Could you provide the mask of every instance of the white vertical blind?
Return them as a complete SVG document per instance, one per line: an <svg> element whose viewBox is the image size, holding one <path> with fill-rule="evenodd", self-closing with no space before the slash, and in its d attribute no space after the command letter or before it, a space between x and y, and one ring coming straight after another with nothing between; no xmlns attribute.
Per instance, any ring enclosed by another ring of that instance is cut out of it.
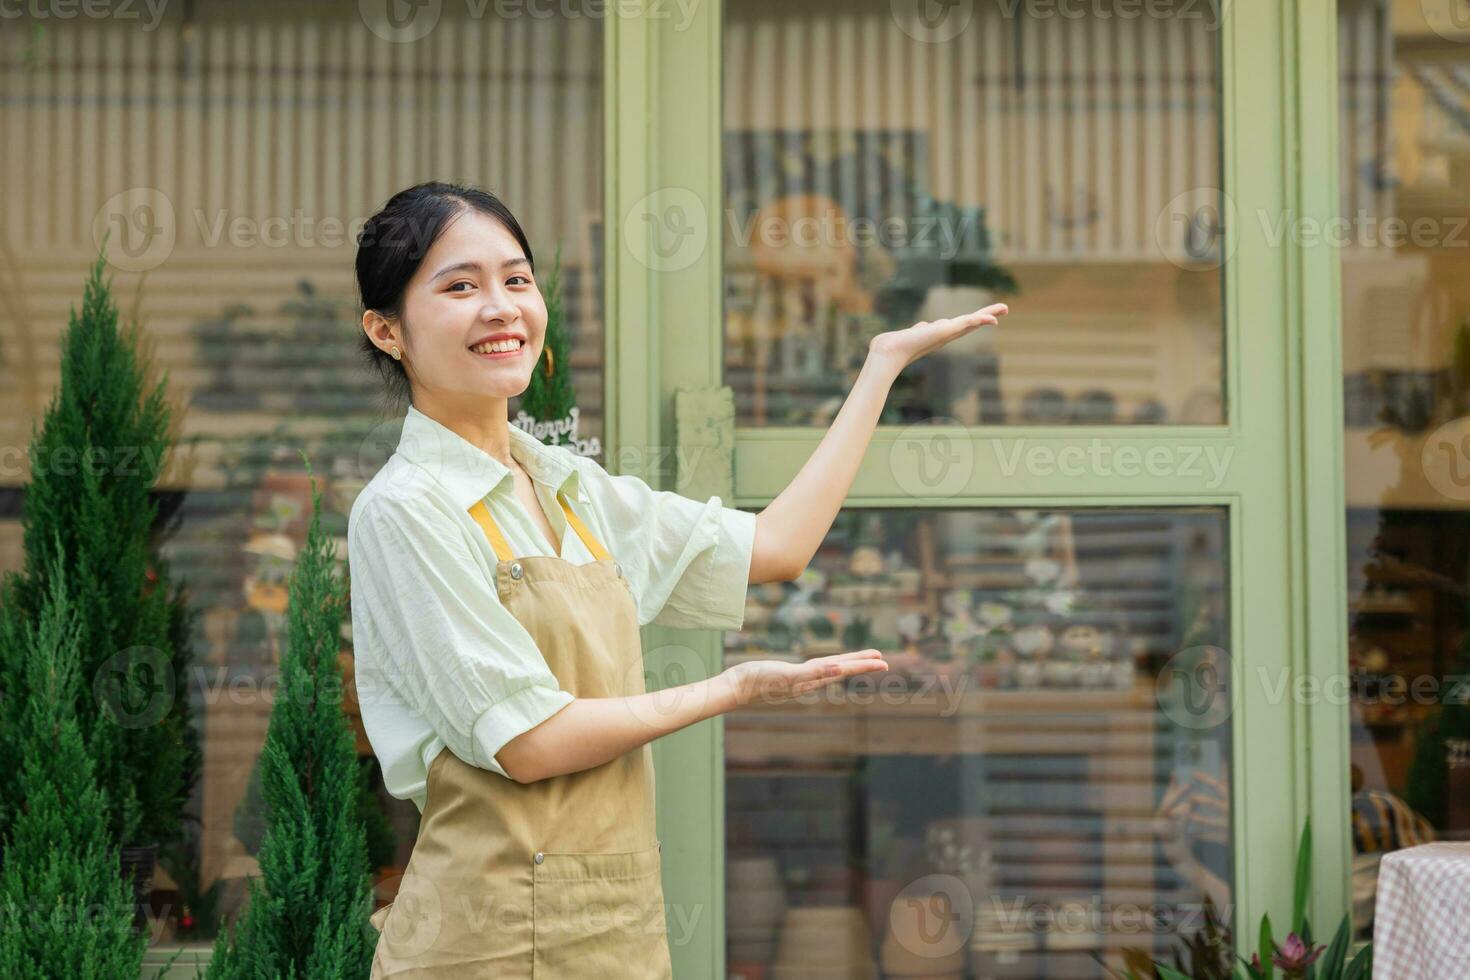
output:
<svg viewBox="0 0 1470 980"><path fill-rule="evenodd" d="M1218 31L1209 17L1142 17L1122 22L1106 17L1007 17L1007 5L978 3L969 26L950 42L920 42L896 27L886 2L803 2L797 10L773 0L743 0L726 6L726 131L912 131L928 142L926 186L939 199L986 207L1003 261L1122 261L1159 259L1153 220L1172 198L1185 191L1219 187ZM856 58L845 55L853 35L863 38Z"/></svg>
<svg viewBox="0 0 1470 980"><path fill-rule="evenodd" d="M266 315L295 294L300 280L347 304L355 299L353 234L391 193L426 179L475 183L499 194L519 217L547 269L558 242L573 273L583 263L588 223L601 217L602 20L594 16L497 18L493 4L480 17L448 4L436 29L417 43L392 43L365 26L356 2L235 4L206 0L189 6L168 5L154 29L137 20L86 17L9 22L0 36L0 163L11 178L0 184L0 262L6 339L0 372L28 383L0 385L0 445L24 446L42 398L58 379L56 343L96 253L92 224L103 204L124 191L149 188L173 207L176 243L164 262L146 270L113 269L114 289L127 313L135 296L173 388L186 404L192 387L209 381L190 331L235 303ZM600 338L588 335L577 347L584 366L601 363ZM238 241L236 222L269 241ZM118 255L120 231L115 228L109 254Z"/></svg>

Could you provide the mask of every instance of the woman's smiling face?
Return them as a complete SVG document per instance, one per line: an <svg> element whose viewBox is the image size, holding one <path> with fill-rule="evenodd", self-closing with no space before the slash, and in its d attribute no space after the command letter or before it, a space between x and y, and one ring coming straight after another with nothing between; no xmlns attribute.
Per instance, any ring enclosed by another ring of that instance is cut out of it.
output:
<svg viewBox="0 0 1470 980"><path fill-rule="evenodd" d="M543 348L547 314L545 303L525 255L513 234L494 218L469 209L450 221L433 245L406 288L403 311L407 326L404 365L416 391L437 395L469 395L511 398L524 392ZM520 340L519 349L490 352L471 350L485 340Z"/></svg>

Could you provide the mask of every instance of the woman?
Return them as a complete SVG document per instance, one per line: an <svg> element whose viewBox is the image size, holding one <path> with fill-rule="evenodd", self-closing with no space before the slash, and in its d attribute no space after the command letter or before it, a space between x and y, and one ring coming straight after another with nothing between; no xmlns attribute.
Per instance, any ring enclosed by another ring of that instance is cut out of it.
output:
<svg viewBox="0 0 1470 980"><path fill-rule="evenodd" d="M356 266L363 304L364 350L410 401L397 451L356 499L348 525L357 685L362 718L392 795L414 800L423 812L419 833L395 902L372 917L380 931L373 977L669 977L650 742L742 704L790 699L857 674L886 669L881 653L870 649L793 663L758 660L656 695L644 690L639 625L648 623L720 629L740 627L747 584L792 579L805 567L829 528L855 475L892 381L913 360L1005 312L1005 306L879 335L850 396L817 450L786 490L758 515L651 489L636 476L612 476L591 459L542 443L507 421L507 400L523 391L542 357L547 315L527 238L509 209L485 191L435 182L397 193L362 229Z"/></svg>

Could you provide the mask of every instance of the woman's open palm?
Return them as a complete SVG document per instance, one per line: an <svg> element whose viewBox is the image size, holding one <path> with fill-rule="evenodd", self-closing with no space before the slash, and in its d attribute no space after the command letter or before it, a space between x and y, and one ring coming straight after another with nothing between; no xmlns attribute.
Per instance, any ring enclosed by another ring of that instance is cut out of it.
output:
<svg viewBox="0 0 1470 980"><path fill-rule="evenodd" d="M874 648L860 651L813 658L800 664L779 660L755 660L742 662L729 668L728 673L735 687L737 700L742 705L754 703L776 703L793 699L824 686L841 681L847 677L878 670L886 670L888 666L881 652Z"/></svg>
<svg viewBox="0 0 1470 980"><path fill-rule="evenodd" d="M964 315L927 322L919 322L908 328L880 333L871 338L869 344L870 355L894 359L900 370L921 357L982 326L998 324L998 319L1009 311L1005 303L995 303Z"/></svg>

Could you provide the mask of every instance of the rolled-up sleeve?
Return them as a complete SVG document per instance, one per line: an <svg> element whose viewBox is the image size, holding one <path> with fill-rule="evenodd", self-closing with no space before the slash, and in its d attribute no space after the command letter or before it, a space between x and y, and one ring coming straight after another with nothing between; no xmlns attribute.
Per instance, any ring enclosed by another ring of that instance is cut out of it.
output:
<svg viewBox="0 0 1470 980"><path fill-rule="evenodd" d="M607 530L613 555L624 565L638 604L640 623L682 628L737 629L743 624L756 525L756 514L725 506L718 495L701 501L670 491L655 490L635 475L609 475L600 466L585 466L583 476L592 479L590 494Z"/></svg>
<svg viewBox="0 0 1470 980"><path fill-rule="evenodd" d="M541 723L574 699L561 688L530 634L501 603L491 579L472 553L467 535L454 518L425 501L382 496L369 503L351 522L348 548L354 616L371 624L377 648L372 651L382 683L425 718L454 754L468 764L507 776L494 756L508 741Z"/></svg>

